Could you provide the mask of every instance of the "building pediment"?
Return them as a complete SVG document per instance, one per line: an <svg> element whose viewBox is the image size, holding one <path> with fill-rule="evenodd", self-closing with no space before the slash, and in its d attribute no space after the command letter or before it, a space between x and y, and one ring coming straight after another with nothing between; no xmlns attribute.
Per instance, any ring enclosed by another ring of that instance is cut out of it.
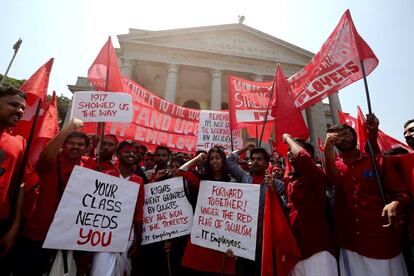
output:
<svg viewBox="0 0 414 276"><path fill-rule="evenodd" d="M131 29L129 34L118 36L121 48L128 48L135 44L148 45L209 53L250 58L261 60L300 65L305 65L314 55L310 52L274 37L242 24L229 24L225 25L169 30L165 31L151 31Z"/></svg>

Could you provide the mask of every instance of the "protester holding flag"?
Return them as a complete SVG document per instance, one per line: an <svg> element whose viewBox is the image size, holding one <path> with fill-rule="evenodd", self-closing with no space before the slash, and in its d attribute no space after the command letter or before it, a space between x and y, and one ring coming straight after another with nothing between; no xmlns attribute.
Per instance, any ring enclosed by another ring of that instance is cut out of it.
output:
<svg viewBox="0 0 414 276"><path fill-rule="evenodd" d="M15 243L20 225L20 219L22 203L21 197L23 194L23 188L20 183L16 182L17 177L21 164L26 145L25 139L20 136L12 136L9 132L11 128L15 127L23 115L24 110L26 106L26 96L24 92L14 88L0 86L0 161L2 165L0 169L0 264L1 270L7 273L11 268L10 260L8 254L13 247Z"/></svg>
<svg viewBox="0 0 414 276"><path fill-rule="evenodd" d="M119 161L118 166L110 170L103 172L110 175L122 178L136 183L140 185L139 189L138 198L136 202L133 222L134 236L129 238L130 244L128 252L119 253L105 252L94 253L91 274L93 276L101 276L105 275L110 276L114 275L121 276L125 273L128 275L139 275L140 268L138 262L139 252L141 243L142 233L144 194L144 183L142 178L134 174L134 166L136 162L138 151L138 146L133 140L125 140L120 143L116 149L116 155ZM132 259L132 268L128 258L128 257ZM110 136L106 135L104 138L104 142Z"/></svg>
<svg viewBox="0 0 414 276"><path fill-rule="evenodd" d="M373 165L369 156L357 149L357 134L353 128L345 124L339 124L331 127L328 131L325 146L325 152L326 170L331 182L335 185L335 197L334 212L335 230L334 234L336 242L340 248L340 275L408 275L401 252L401 237L398 230L396 217L403 206L407 204L409 200L406 188L400 177L393 167L386 163L381 155L375 157L383 184L383 188L387 201L384 207L384 202L379 192ZM340 153L340 158L335 160L334 146Z"/></svg>
<svg viewBox="0 0 414 276"><path fill-rule="evenodd" d="M284 183L274 177L266 182L266 174L270 159L270 156L264 148L255 148L254 144L250 142L244 147L231 153L227 157L227 162L231 175L235 178L237 182L257 184L261 185L260 192L260 199L258 229L257 234L256 257L255 261L242 258L238 258L237 263L238 275L260 275L261 267L262 239L263 229L262 231L264 206L266 190L266 186L272 187L282 199L284 206L286 203L284 192ZM250 150L250 156L251 164L250 173L243 170L237 163L240 155L244 154L248 150ZM266 183L267 185L262 185Z"/></svg>
<svg viewBox="0 0 414 276"><path fill-rule="evenodd" d="M191 204L195 207L201 179L202 180L206 180L228 182L231 180L228 169L224 151L219 146L214 146L206 154L202 152L198 155L180 167L179 175L181 175L187 180L187 195ZM224 253L192 244L190 238L187 244L181 265L193 269L188 275L230 275L236 275L236 269L235 260L231 252ZM195 166L203 163L201 160L204 160L204 166L203 173L201 174L196 173L192 170Z"/></svg>
<svg viewBox="0 0 414 276"><path fill-rule="evenodd" d="M289 147L288 159L292 169L286 180L287 186L288 205L289 213L289 221L302 255L303 260L297 263L290 275L323 275L330 276L338 275L336 260L334 256L334 250L333 243L329 229L327 214L327 208L326 187L328 184L328 180L325 174L316 164L313 159L314 149L312 145L300 139L295 139L289 134L284 134L283 139Z"/></svg>
<svg viewBox="0 0 414 276"><path fill-rule="evenodd" d="M36 170L39 176L40 191L36 208L32 216L28 222L23 232L23 236L18 245L18 253L17 264L15 268L14 275L40 275L49 269L50 260L54 255L54 251L42 248L43 243L68 180L73 168L75 165L86 166L87 160L83 155L88 145L89 140L85 133L76 131L83 126L83 122L77 119L72 119L72 121L56 136L48 143L42 152L36 165Z"/></svg>

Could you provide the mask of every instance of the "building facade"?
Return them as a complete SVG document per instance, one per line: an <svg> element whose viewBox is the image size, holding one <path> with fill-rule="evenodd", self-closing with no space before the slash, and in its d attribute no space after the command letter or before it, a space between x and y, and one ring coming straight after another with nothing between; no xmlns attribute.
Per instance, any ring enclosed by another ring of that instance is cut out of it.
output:
<svg viewBox="0 0 414 276"><path fill-rule="evenodd" d="M256 81L272 81L275 73L276 64L280 63L286 76L290 76L302 69L315 54L243 24L239 23L213 26L156 31L130 29L128 34L118 35L120 48L116 50L122 74L159 96L176 104L191 108L208 109L213 110L228 109L227 77L231 75ZM324 139L327 127L338 122L336 110L341 110L339 96L335 94L329 98L329 104L319 103L302 112L311 134L311 141L316 147L318 137ZM86 78L79 78L77 84L68 86L72 92L90 89Z"/></svg>

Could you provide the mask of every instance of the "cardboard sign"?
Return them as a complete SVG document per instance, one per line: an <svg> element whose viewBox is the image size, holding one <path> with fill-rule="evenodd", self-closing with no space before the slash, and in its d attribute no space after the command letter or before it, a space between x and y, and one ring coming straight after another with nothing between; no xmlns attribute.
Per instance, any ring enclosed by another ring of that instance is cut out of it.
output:
<svg viewBox="0 0 414 276"><path fill-rule="evenodd" d="M125 252L126 250L139 189L139 184L88 169L79 166L75 166L70 177L49 230L45 241L42 247L57 249L114 252Z"/></svg>
<svg viewBox="0 0 414 276"><path fill-rule="evenodd" d="M255 256L259 202L260 185L210 181L201 181L194 218L194 225L191 234L191 240L193 244L224 252L230 249L233 251L234 255L254 260Z"/></svg>
<svg viewBox="0 0 414 276"><path fill-rule="evenodd" d="M83 91L74 93L72 101L71 118L77 118L85 122L122 122L131 123L133 113L132 106L132 99L131 95L126 93L112 92Z"/></svg>
<svg viewBox="0 0 414 276"><path fill-rule="evenodd" d="M193 210L185 194L183 184L183 178L181 177L174 178L158 182L147 184L144 187L145 191L144 214L144 218L142 240L142 244L148 244L190 234L193 223Z"/></svg>
<svg viewBox="0 0 414 276"><path fill-rule="evenodd" d="M198 136L197 150L203 150L207 151L211 148L216 145L222 146L224 149L224 151L231 151L231 133L229 117L229 111L220 111L200 110L200 116ZM241 135L241 130L240 129L236 130L233 130L233 144L235 148L241 148L243 143Z"/></svg>

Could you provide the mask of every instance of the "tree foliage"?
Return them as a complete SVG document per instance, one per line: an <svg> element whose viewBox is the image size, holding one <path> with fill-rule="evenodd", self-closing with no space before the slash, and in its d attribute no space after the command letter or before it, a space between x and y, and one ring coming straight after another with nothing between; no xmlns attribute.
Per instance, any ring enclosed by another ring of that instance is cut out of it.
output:
<svg viewBox="0 0 414 276"><path fill-rule="evenodd" d="M70 104L70 99L62 95L58 96L57 98L58 118L60 130L63 127L63 123ZM11 86L17 88L18 88L26 81L24 80L20 80L8 77L7 76L3 85L6 86ZM51 98L51 94L47 96L47 101L49 102ZM0 81L3 77L4 76L0 74Z"/></svg>

